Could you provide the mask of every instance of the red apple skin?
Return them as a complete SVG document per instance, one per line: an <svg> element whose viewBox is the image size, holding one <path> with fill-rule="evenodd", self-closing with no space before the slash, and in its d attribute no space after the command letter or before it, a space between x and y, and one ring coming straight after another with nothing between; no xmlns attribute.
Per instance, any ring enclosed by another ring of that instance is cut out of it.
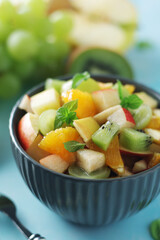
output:
<svg viewBox="0 0 160 240"><path fill-rule="evenodd" d="M141 158L146 157L150 157L154 154L153 153L149 151L147 152L134 152L120 146L120 153L123 155L135 157L143 157Z"/></svg>
<svg viewBox="0 0 160 240"><path fill-rule="evenodd" d="M25 151L26 150L27 150L33 142L35 139L38 133L38 131L33 128L30 118L30 113L28 113L24 115L20 120L18 124L18 134L19 140L21 144Z"/></svg>
<svg viewBox="0 0 160 240"><path fill-rule="evenodd" d="M133 117L129 111L127 109L123 108L124 114L125 112L126 120L134 124L135 125L136 124Z"/></svg>

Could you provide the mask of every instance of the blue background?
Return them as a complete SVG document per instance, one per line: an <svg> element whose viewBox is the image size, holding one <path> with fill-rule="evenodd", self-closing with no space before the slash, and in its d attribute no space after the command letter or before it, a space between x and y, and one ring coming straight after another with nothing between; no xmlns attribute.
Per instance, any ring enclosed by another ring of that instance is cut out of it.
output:
<svg viewBox="0 0 160 240"><path fill-rule="evenodd" d="M129 218L114 224L97 228L91 228L75 225L65 221L40 203L31 193L23 181L13 159L10 146L8 128L8 124L9 114L13 105L13 102L10 101L6 102L0 102L0 192L6 194L14 200L17 206L17 214L20 220L33 232L40 233L45 236L47 240L94 240L98 239L103 240L151 240L151 238L148 229L149 224L155 219L160 217L160 196L146 208L139 213ZM139 14L139 22L140 22L137 34L137 39L150 41L152 44L152 48L144 50L138 50L136 47L129 50L126 55L133 67L136 81L143 83L160 92L160 0L131 0L137 7ZM25 239L8 218L5 214L0 213L0 240L23 240Z"/></svg>

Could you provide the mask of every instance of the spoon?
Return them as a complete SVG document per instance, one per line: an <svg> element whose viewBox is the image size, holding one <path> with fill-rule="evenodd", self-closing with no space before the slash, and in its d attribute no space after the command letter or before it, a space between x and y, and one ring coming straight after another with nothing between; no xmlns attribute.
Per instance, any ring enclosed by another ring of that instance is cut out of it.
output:
<svg viewBox="0 0 160 240"><path fill-rule="evenodd" d="M45 238L40 236L39 234L33 234L23 226L17 218L16 215L16 207L14 203L7 197L3 195L0 194L0 211L4 213L10 217L14 222L18 228L24 235L28 240L45 240Z"/></svg>

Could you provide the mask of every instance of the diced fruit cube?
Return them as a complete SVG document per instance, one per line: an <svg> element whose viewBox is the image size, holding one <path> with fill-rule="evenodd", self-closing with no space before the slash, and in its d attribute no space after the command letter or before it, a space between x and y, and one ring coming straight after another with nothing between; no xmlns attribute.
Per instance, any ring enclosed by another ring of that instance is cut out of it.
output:
<svg viewBox="0 0 160 240"><path fill-rule="evenodd" d="M49 154L50 153L46 152L38 147L38 145L42 139L43 138L41 134L38 134L38 135L33 142L26 151L28 155L37 161L38 161L43 158L49 155Z"/></svg>
<svg viewBox="0 0 160 240"><path fill-rule="evenodd" d="M160 144L160 130L150 129L151 128L147 128L144 130L145 132L146 133L152 137L154 143Z"/></svg>
<svg viewBox="0 0 160 240"><path fill-rule="evenodd" d="M152 116L152 117L148 125L147 124L147 128L150 128L160 130L160 116Z"/></svg>
<svg viewBox="0 0 160 240"><path fill-rule="evenodd" d="M76 111L78 119L79 118L83 118L93 116L96 114L96 110L95 105L92 98L91 94L87 93L88 92L83 92L77 89L72 89L62 93L62 99L64 103L66 103L70 101L78 99L78 107Z"/></svg>
<svg viewBox="0 0 160 240"><path fill-rule="evenodd" d="M39 144L39 147L45 151L49 152L49 153L58 155L67 162L69 163L69 164L74 162L75 160L75 153L70 152L65 149L64 144L66 142L71 141L75 141L79 138L79 134L78 133L74 128L70 127L65 127L67 128L63 128L57 129L54 131L49 132L42 140Z"/></svg>
<svg viewBox="0 0 160 240"><path fill-rule="evenodd" d="M77 151L77 162L78 166L82 168L89 173L90 173L100 168L105 165L105 155L102 153L87 149L82 149Z"/></svg>
<svg viewBox="0 0 160 240"><path fill-rule="evenodd" d="M125 148L121 146L120 147L120 153L124 156L130 158L138 159L141 158L141 159L143 158L147 158L152 157L153 154L150 148L149 149L148 151L141 152L137 151L133 151Z"/></svg>
<svg viewBox="0 0 160 240"><path fill-rule="evenodd" d="M60 98L58 92L54 89L53 88L51 89L45 90L31 97L31 107L34 113L38 114L39 115L44 111L48 110L49 109L58 109L60 106Z"/></svg>
<svg viewBox="0 0 160 240"><path fill-rule="evenodd" d="M133 169L132 168L133 173L137 173L143 171L147 169L147 164L145 160L142 160L135 162Z"/></svg>
<svg viewBox="0 0 160 240"><path fill-rule="evenodd" d="M87 79L87 80L82 82L82 83L76 88L84 92L86 92L91 93L95 91L100 90L100 88L98 82L91 78Z"/></svg>
<svg viewBox="0 0 160 240"><path fill-rule="evenodd" d="M150 151L154 153L154 152L159 153L160 153L160 145L155 143L152 143L150 147Z"/></svg>
<svg viewBox="0 0 160 240"><path fill-rule="evenodd" d="M111 142L107 150L106 155L106 165L108 166L115 172L119 175L122 175L124 171L124 165L119 149L119 143L118 136L116 136Z"/></svg>
<svg viewBox="0 0 160 240"><path fill-rule="evenodd" d="M100 90L92 93L92 96L95 104L98 111L99 112L103 111L108 108L116 105L120 104L120 101L118 91L113 89L103 89L105 90Z"/></svg>
<svg viewBox="0 0 160 240"><path fill-rule="evenodd" d="M44 166L49 169L59 173L63 173L69 166L69 165L70 164L65 161L59 156L54 154L55 155L50 155L40 160L40 164Z"/></svg>
<svg viewBox="0 0 160 240"><path fill-rule="evenodd" d="M105 123L110 115L111 115L116 111L122 108L121 107L120 105L116 105L116 106L111 107L95 115L94 118L100 125Z"/></svg>
<svg viewBox="0 0 160 240"><path fill-rule="evenodd" d="M99 147L103 150L106 151L115 135L117 135L119 131L119 127L116 123L112 123L108 122L107 123L101 126L102 127L98 129L92 136L92 141Z"/></svg>
<svg viewBox="0 0 160 240"><path fill-rule="evenodd" d="M135 86L130 84L127 84L123 86L128 90L128 92L131 94L133 94L135 90Z"/></svg>
<svg viewBox="0 0 160 240"><path fill-rule="evenodd" d="M124 171L121 176L123 177L127 177L133 175L133 173L126 167L125 166Z"/></svg>
<svg viewBox="0 0 160 240"><path fill-rule="evenodd" d="M148 164L149 169L150 168L160 163L160 153L154 153L153 157L151 158Z"/></svg>
<svg viewBox="0 0 160 240"><path fill-rule="evenodd" d="M153 109L153 115L159 117L160 117L160 109Z"/></svg>
<svg viewBox="0 0 160 240"><path fill-rule="evenodd" d="M48 109L50 110L47 110L41 113L41 115L39 117L39 126L40 132L44 135L45 135L51 131L54 130L54 123L56 115L56 110L52 109Z"/></svg>
<svg viewBox="0 0 160 240"><path fill-rule="evenodd" d="M73 124L76 129L82 138L83 138L84 142L86 142L90 141L93 134L95 132L100 128L99 124L91 117L88 117L86 118L75 120Z"/></svg>
<svg viewBox="0 0 160 240"><path fill-rule="evenodd" d="M113 87L113 83L111 82L104 83L102 82L97 83L99 84L100 89L111 89Z"/></svg>
<svg viewBox="0 0 160 240"><path fill-rule="evenodd" d="M130 112L126 109L121 107L120 109L116 111L111 115L108 118L108 119L110 122L114 122L118 124L120 128L120 129L127 128L133 128L135 126L135 122Z"/></svg>
<svg viewBox="0 0 160 240"><path fill-rule="evenodd" d="M30 113L26 113L21 119L18 124L18 136L21 144L25 151L26 150L27 150L34 141L38 134L39 129L38 125L39 117L37 115Z"/></svg>
<svg viewBox="0 0 160 240"><path fill-rule="evenodd" d="M63 93L69 90L71 90L72 86L72 80L69 80L67 81L63 84L61 89L61 93Z"/></svg>
<svg viewBox="0 0 160 240"><path fill-rule="evenodd" d="M29 96L28 95L24 95L24 96L21 101L19 105L19 108L26 111L27 112L33 113L31 106L31 101Z"/></svg>
<svg viewBox="0 0 160 240"><path fill-rule="evenodd" d="M66 82L65 81L54 79L49 78L49 79L46 80L45 84L45 88L46 90L52 88L54 88L58 93L62 93L61 92L62 85Z"/></svg>
<svg viewBox="0 0 160 240"><path fill-rule="evenodd" d="M139 92L135 94L139 97L139 98L143 100L143 103L151 107L152 108L156 108L158 105L158 101L152 97L147 94L148 93L143 92Z"/></svg>
<svg viewBox="0 0 160 240"><path fill-rule="evenodd" d="M132 151L139 152L143 152L148 151L149 146L152 144L152 140L151 136L142 132L140 132L130 128L124 128L120 134L120 145L123 147L128 149Z"/></svg>

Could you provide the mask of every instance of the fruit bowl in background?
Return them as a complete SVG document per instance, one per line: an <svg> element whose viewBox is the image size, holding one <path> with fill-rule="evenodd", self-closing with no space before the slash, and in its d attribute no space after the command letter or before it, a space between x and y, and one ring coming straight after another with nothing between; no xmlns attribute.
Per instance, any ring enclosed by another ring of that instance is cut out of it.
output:
<svg viewBox="0 0 160 240"><path fill-rule="evenodd" d="M11 113L10 120L10 133L12 149L17 165L24 180L33 194L42 202L53 211L67 220L75 223L93 226L94 225L98 226L104 224L108 224L136 213L151 203L152 200L157 197L160 191L160 187L159 183L160 179L160 164L159 164L152 168L138 174L127 177L119 178L113 178L102 180L90 180L75 178L71 176L54 172L44 167L33 159L24 151L19 142L17 134L17 130L18 122L24 114L24 112L18 108L19 104L21 100L19 100L14 107ZM156 99L157 99L160 105L160 95L152 90L140 84L135 83L136 89L138 91L144 91ZM105 82L116 82L116 78L103 75L93 75L92 77L98 81ZM30 90L27 94L31 96L43 90L45 84L41 84ZM120 79L123 84L131 82L128 80ZM68 80L72 76L59 78L63 80Z"/></svg>

